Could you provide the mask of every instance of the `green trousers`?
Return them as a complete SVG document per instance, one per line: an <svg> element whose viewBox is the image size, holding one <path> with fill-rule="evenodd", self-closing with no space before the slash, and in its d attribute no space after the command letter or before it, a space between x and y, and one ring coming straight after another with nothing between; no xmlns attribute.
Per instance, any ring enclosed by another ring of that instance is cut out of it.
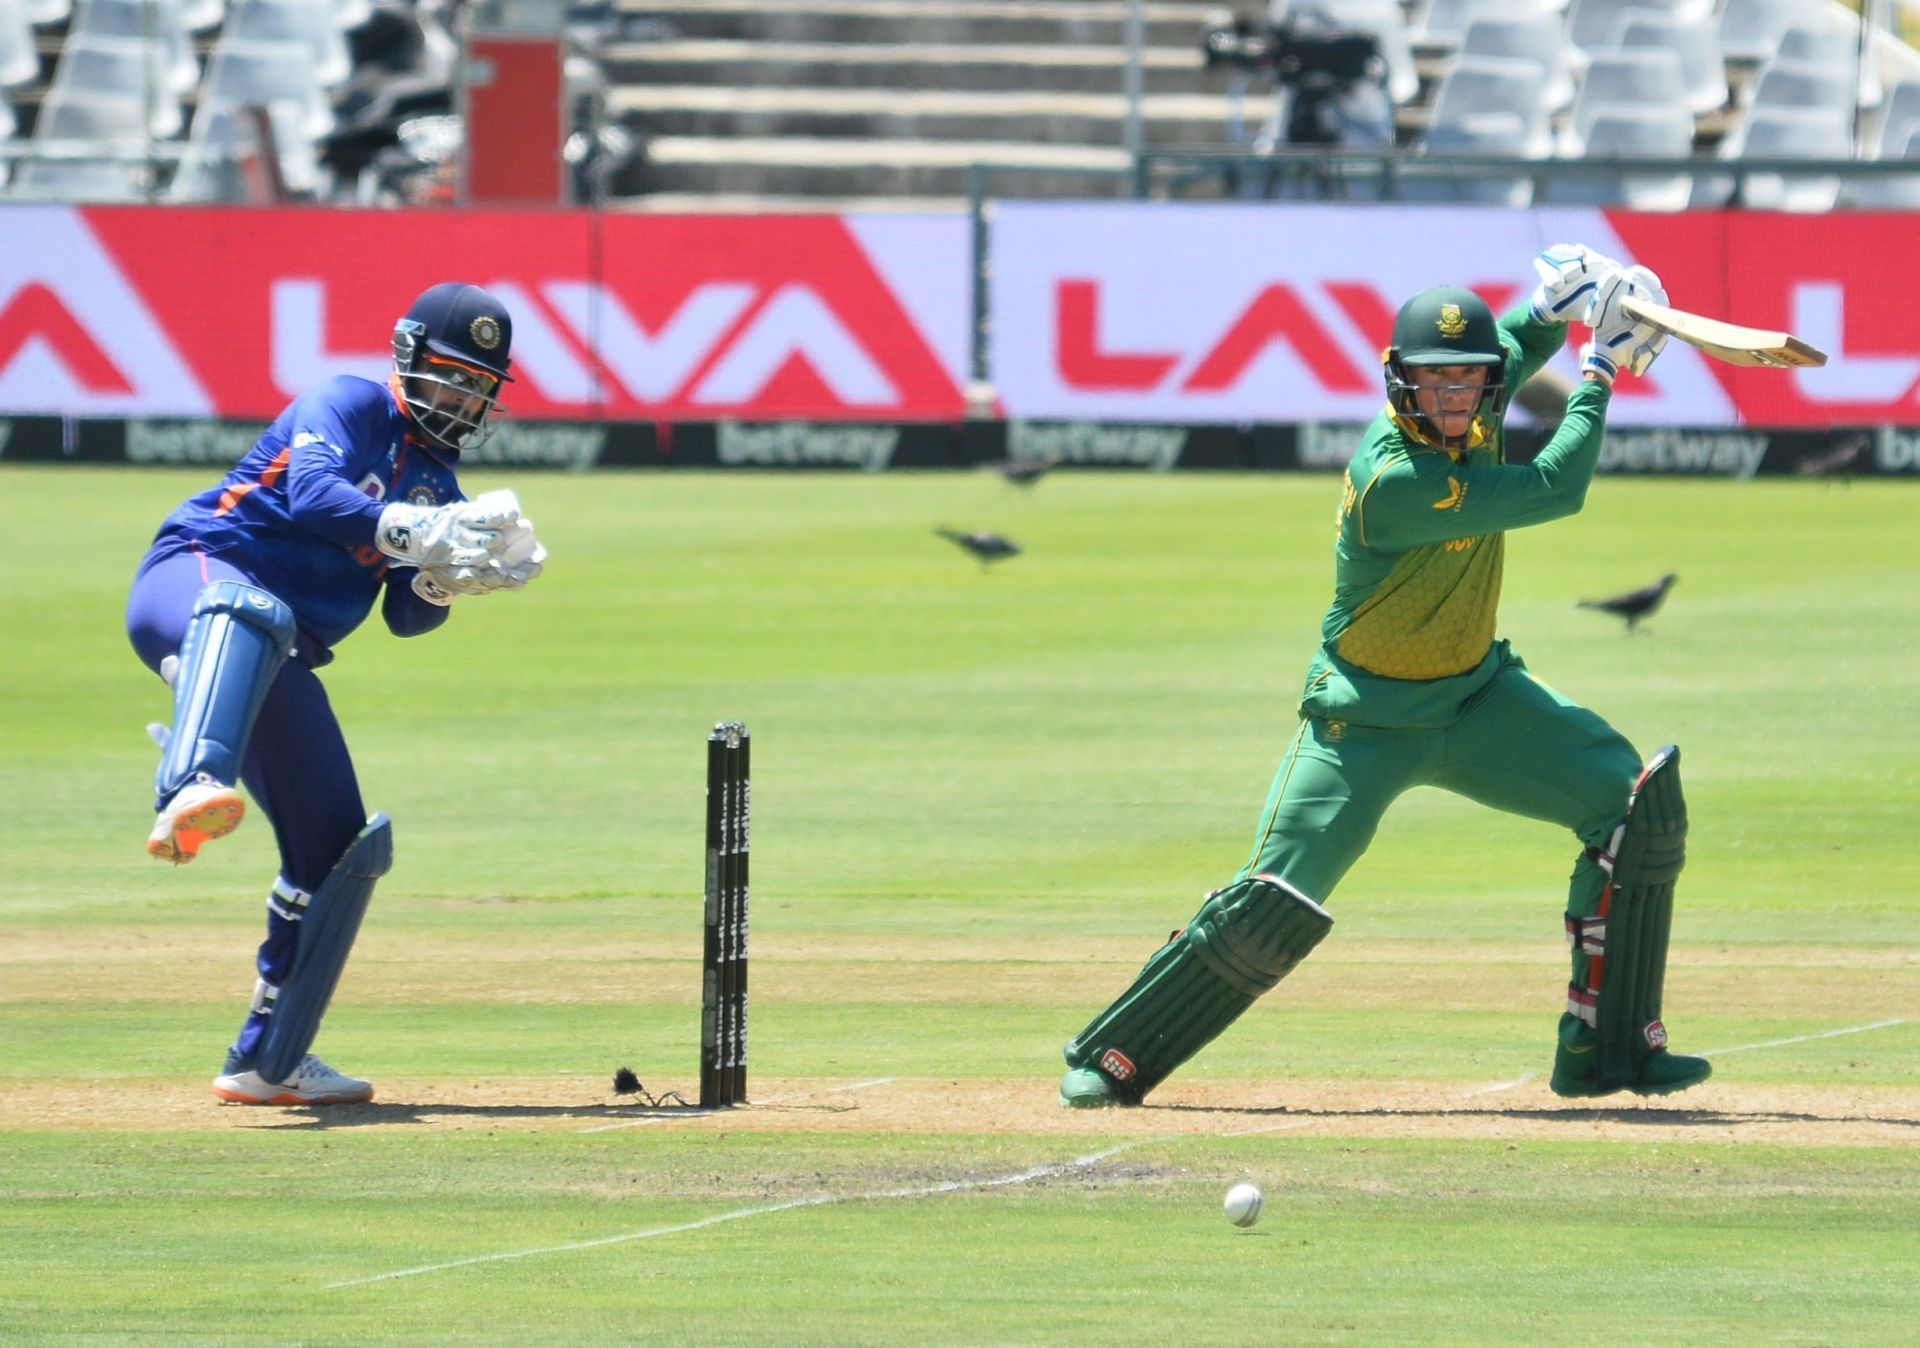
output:
<svg viewBox="0 0 1920 1348"><path fill-rule="evenodd" d="M1416 730L1386 729L1317 718L1304 718L1279 768L1262 816L1255 852L1238 878L1266 872L1280 877L1322 904L1370 844L1382 815L1397 797L1414 786L1437 786L1500 810L1561 825L1584 844L1571 876L1568 913L1581 917L1594 915L1607 878L1584 848L1604 846L1625 816L1628 798L1642 763L1629 742L1598 716L1537 681L1514 656L1445 728ZM1574 952L1574 979L1584 984L1587 956Z"/></svg>

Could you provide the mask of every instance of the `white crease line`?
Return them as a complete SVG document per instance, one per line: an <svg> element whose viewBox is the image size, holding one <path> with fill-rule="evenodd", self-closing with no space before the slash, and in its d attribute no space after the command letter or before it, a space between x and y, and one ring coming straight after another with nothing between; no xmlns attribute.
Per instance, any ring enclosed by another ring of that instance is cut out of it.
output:
<svg viewBox="0 0 1920 1348"><path fill-rule="evenodd" d="M1788 1045L1861 1033L1906 1024L1906 1018L1898 1017L1867 1024L1822 1032L1731 1047L1706 1050L1702 1055L1710 1058L1735 1053Z"/></svg>
<svg viewBox="0 0 1920 1348"><path fill-rule="evenodd" d="M1458 1098L1471 1099L1512 1089L1538 1079L1542 1074L1538 1072L1527 1072L1516 1078L1465 1092Z"/></svg>
<svg viewBox="0 0 1920 1348"><path fill-rule="evenodd" d="M665 1122L683 1121L689 1118L710 1117L723 1111L715 1109L696 1110L651 1115L578 1129L577 1133L588 1134L642 1127ZM814 1089L750 1101L749 1105L773 1105L823 1094L852 1092L892 1083L896 1078L879 1078L852 1083L845 1086Z"/></svg>
<svg viewBox="0 0 1920 1348"><path fill-rule="evenodd" d="M1255 1136L1300 1129L1309 1126L1312 1120L1296 1119L1284 1123L1222 1133L1214 1136L1221 1138L1233 1138ZM1176 1134L1160 1139L1169 1141L1190 1136L1190 1134Z"/></svg>
<svg viewBox="0 0 1920 1348"><path fill-rule="evenodd" d="M326 1284L326 1291L404 1278L469 1266L586 1250L692 1231L724 1223L801 1208L855 1202L913 1199L974 1190L1014 1186L1091 1167L1110 1157L1166 1138L1154 1137L1124 1143L1065 1162L1046 1163L1016 1173L979 1180L956 1180L866 1194L820 1195L752 1208L738 1209L687 1222L565 1244L478 1256L409 1268Z"/></svg>

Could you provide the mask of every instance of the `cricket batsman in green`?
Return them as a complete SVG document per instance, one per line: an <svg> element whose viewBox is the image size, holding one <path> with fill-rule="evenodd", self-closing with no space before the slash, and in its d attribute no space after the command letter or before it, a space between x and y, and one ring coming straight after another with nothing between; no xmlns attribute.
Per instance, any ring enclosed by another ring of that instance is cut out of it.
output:
<svg viewBox="0 0 1920 1348"><path fill-rule="evenodd" d="M1506 531L1570 516L1581 509L1598 460L1613 382L1622 369L1644 374L1667 337L1622 312L1624 298L1666 301L1657 277L1576 245L1554 245L1534 262L1542 280L1527 302L1499 319L1469 290L1442 286L1416 295L1398 312L1384 362L1388 401L1349 465L1338 511L1335 594L1299 706L1300 725L1277 770L1250 859L1143 968L1133 984L1066 1046L1061 1101L1072 1107L1134 1106L1312 952L1334 922L1323 904L1369 844L1387 807L1408 788L1431 784L1512 813L1561 825L1580 839L1565 918L1573 971L1555 1048L1550 1088L1567 1097L1674 1093L1708 1078L1708 1061L1670 1053L1660 1011L1674 882L1683 865L1687 821L1674 746L1645 761L1608 722L1541 683L1496 631ZM1562 424L1530 465L1505 462L1503 420L1509 396L1559 350L1576 315L1592 329Z"/></svg>

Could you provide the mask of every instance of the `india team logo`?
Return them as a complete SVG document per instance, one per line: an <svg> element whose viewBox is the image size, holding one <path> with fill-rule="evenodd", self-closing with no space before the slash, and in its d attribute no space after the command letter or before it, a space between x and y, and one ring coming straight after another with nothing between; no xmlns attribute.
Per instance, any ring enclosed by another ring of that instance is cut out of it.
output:
<svg viewBox="0 0 1920 1348"><path fill-rule="evenodd" d="M1449 339L1457 339L1467 331L1467 323L1458 304L1447 303L1441 306L1437 327L1442 336Z"/></svg>
<svg viewBox="0 0 1920 1348"><path fill-rule="evenodd" d="M470 325L470 332L474 340L482 349L490 351L498 347L502 334L498 320L491 316L483 315L474 319Z"/></svg>

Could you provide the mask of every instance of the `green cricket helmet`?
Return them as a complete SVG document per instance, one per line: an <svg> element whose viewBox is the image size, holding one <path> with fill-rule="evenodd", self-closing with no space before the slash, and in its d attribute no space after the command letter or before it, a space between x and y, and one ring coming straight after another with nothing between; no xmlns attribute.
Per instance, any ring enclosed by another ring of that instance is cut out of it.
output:
<svg viewBox="0 0 1920 1348"><path fill-rule="evenodd" d="M1429 425L1418 407L1417 390L1408 372L1417 367L1482 366L1489 370L1476 413L1476 421L1498 414L1504 403L1506 358L1492 310L1479 296L1461 287L1439 286L1418 293L1404 304L1396 316L1390 345L1382 355L1391 409L1427 443L1448 449L1463 448L1473 441L1472 429L1454 445Z"/></svg>

